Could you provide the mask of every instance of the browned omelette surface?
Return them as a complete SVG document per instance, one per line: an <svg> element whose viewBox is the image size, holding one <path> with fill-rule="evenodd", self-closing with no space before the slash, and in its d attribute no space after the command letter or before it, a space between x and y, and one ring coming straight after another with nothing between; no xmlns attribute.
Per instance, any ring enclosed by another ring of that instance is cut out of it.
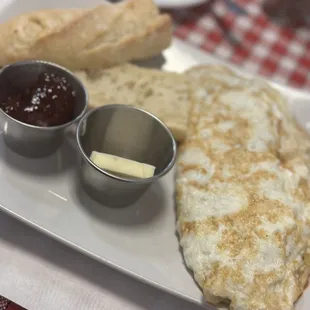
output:
<svg viewBox="0 0 310 310"><path fill-rule="evenodd" d="M281 310L292 309L294 302L302 293L307 282L309 271L307 254L309 247L310 224L309 157L310 143L307 135L299 127L290 112L284 99L273 89L260 80L248 80L240 78L226 68L205 66L192 69L187 73L200 87L196 94L197 102L193 109L190 122L188 138L181 148L177 168L177 178L178 230L186 264L193 270L195 278L201 287L207 300L214 303L224 300L230 302L230 309L239 310Z"/></svg>

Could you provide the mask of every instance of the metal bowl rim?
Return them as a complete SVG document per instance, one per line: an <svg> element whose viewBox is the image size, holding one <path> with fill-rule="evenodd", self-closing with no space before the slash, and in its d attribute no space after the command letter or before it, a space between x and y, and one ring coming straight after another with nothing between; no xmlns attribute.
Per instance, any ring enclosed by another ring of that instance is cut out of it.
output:
<svg viewBox="0 0 310 310"><path fill-rule="evenodd" d="M144 110L138 107L122 104L111 104L104 106L98 107L87 112L80 120L77 127L76 134L76 139L79 151L83 159L96 170L102 174L110 178L123 182L137 184L146 184L151 183L159 179L168 173L173 167L176 161L177 149L177 145L175 140L170 130L161 120L151 113ZM134 110L139 111L151 117L161 125L167 133L172 143L172 150L173 154L171 159L169 163L165 168L165 169L158 174L156 174L152 177L143 179L134 179L122 177L112 174L107 171L102 169L93 163L83 150L80 139L80 135L81 127L84 121L88 119L91 115L101 110L107 110L113 108L117 108L115 107L120 107L126 109L130 109Z"/></svg>
<svg viewBox="0 0 310 310"><path fill-rule="evenodd" d="M84 115L88 108L88 99L89 101L88 93L85 87L79 78L76 76L69 70L57 64L51 62L40 60L32 60L28 61L22 61L9 64L5 66L0 70L0 74L2 73L1 72L17 65L34 64L43 64L54 67L63 71L64 71L72 77L81 87L85 96L85 103L83 108L81 112L74 119L69 122L59 125L46 127L33 125L25 123L14 118L5 113L2 109L0 109L0 113L2 113L4 117L5 117L18 124L27 128L39 130L44 131L51 131L63 129L73 124L79 120Z"/></svg>

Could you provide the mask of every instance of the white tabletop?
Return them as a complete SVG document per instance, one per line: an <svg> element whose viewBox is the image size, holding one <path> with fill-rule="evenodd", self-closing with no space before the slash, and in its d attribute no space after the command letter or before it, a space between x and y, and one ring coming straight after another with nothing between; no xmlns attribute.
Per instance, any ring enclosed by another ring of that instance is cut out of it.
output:
<svg viewBox="0 0 310 310"><path fill-rule="evenodd" d="M85 310L89 309L94 310L98 309L121 310L144 309L153 310L158 309L162 310L175 309L198 310L202 308L141 283L107 267L77 252L72 250L32 229L3 213L0 213L0 294L31 310L43 309L48 310L62 309L67 310Z"/></svg>

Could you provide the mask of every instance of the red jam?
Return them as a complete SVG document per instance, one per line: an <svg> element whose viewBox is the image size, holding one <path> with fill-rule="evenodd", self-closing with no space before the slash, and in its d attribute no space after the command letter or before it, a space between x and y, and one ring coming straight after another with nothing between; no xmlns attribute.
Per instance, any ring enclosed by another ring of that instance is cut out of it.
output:
<svg viewBox="0 0 310 310"><path fill-rule="evenodd" d="M10 90L6 91L8 95L3 98L3 94L0 94L0 107L6 114L19 121L32 125L43 127L48 127L60 125L70 122L74 117L74 110L76 99L76 92L68 82L65 77L61 77L51 73L43 73L38 76L37 81L34 86L26 88L18 93L10 93Z"/></svg>

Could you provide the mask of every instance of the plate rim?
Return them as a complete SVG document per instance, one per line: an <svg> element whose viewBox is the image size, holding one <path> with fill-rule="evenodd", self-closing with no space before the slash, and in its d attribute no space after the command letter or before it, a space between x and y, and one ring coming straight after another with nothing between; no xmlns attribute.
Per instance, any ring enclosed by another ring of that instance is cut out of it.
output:
<svg viewBox="0 0 310 310"><path fill-rule="evenodd" d="M184 8L188 8L193 6L197 6L207 2L210 0L187 0L179 1L177 4L175 1L165 0L154 0L157 5L161 8L166 9L175 9L180 8L178 9Z"/></svg>

